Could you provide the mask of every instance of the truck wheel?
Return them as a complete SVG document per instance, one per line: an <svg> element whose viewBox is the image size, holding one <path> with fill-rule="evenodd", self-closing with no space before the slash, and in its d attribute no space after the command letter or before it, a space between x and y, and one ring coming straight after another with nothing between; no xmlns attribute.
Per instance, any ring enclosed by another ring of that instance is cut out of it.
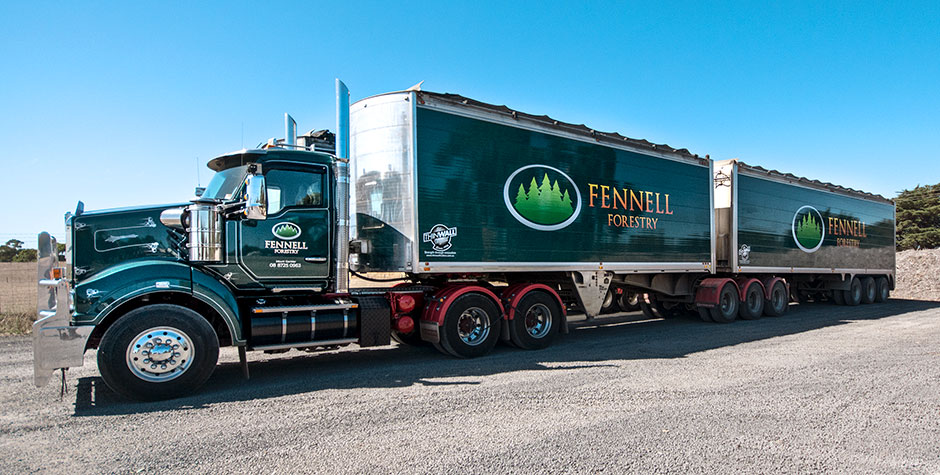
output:
<svg viewBox="0 0 940 475"><path fill-rule="evenodd" d="M842 290L842 299L845 300L845 304L853 307L861 303L862 303L862 282L856 277L852 277L852 281L849 285L849 290Z"/></svg>
<svg viewBox="0 0 940 475"><path fill-rule="evenodd" d="M496 344L499 338L499 313L495 304L487 297L479 293L471 292L458 297L451 305L446 312L440 334L440 346L449 353L457 357L464 358L478 357L488 354Z"/></svg>
<svg viewBox="0 0 940 475"><path fill-rule="evenodd" d="M697 307L697 311L700 319L705 322L713 322L712 317L711 319L710 309L709 309L705 307Z"/></svg>
<svg viewBox="0 0 940 475"><path fill-rule="evenodd" d="M875 301L880 303L888 300L890 293L890 289L888 279L884 277L878 277L876 280L876 294Z"/></svg>
<svg viewBox="0 0 940 475"><path fill-rule="evenodd" d="M831 293L833 302L838 305L845 305L844 294L845 293L841 290L832 290Z"/></svg>
<svg viewBox="0 0 940 475"><path fill-rule="evenodd" d="M141 400L156 400L174 398L194 391L208 379L214 370L218 359L219 345L217 336L211 325L199 314L182 306L167 304L155 304L135 309L117 320L104 334L97 353L98 368L106 384L114 391L126 397Z"/></svg>
<svg viewBox="0 0 940 475"><path fill-rule="evenodd" d="M401 344L411 346L423 346L427 344L420 336L420 332L416 327L415 330L410 333L404 333L393 330L391 336L393 340Z"/></svg>
<svg viewBox="0 0 940 475"><path fill-rule="evenodd" d="M753 320L759 319L761 316L763 311L764 301L762 286L756 282L752 282L745 291L745 299L742 303L739 312L742 319Z"/></svg>
<svg viewBox="0 0 940 475"><path fill-rule="evenodd" d="M870 304L875 302L877 294L876 284L873 277L868 276L861 279L862 291L862 303L866 304Z"/></svg>
<svg viewBox="0 0 940 475"><path fill-rule="evenodd" d="M556 300L549 294L539 291L532 291L523 296L518 305L513 320L509 321L510 336L513 343L520 348L529 350L545 348L549 346L558 332L557 326L561 320L561 308Z"/></svg>
<svg viewBox="0 0 940 475"><path fill-rule="evenodd" d="M615 294L614 289L609 289L603 301L600 313L605 314L615 313L621 310L620 309L618 303L618 299Z"/></svg>
<svg viewBox="0 0 940 475"><path fill-rule="evenodd" d="M734 321L738 314L739 300L738 293L734 284L728 282L722 288L719 294L719 301L718 305L710 309L712 320L719 323L729 323Z"/></svg>
<svg viewBox="0 0 940 475"><path fill-rule="evenodd" d="M664 318L664 316L656 313L654 309L653 304L647 302L647 298L651 302L655 303L655 301L651 294L647 294L644 296L640 296L638 301L639 307L642 312L647 318L654 319Z"/></svg>
<svg viewBox="0 0 940 475"><path fill-rule="evenodd" d="M626 312L635 311L640 309L639 299L639 294L625 290L619 296L618 300L621 310Z"/></svg>
<svg viewBox="0 0 940 475"><path fill-rule="evenodd" d="M765 301L764 308L764 314L768 316L772 316L776 317L785 314L789 306L789 298L787 293L786 286L783 282L778 280L773 284L770 295L770 299Z"/></svg>
<svg viewBox="0 0 940 475"><path fill-rule="evenodd" d="M850 306L856 306L860 304L862 300L862 285L858 277L853 277L848 290L843 291L843 297L846 304Z"/></svg>

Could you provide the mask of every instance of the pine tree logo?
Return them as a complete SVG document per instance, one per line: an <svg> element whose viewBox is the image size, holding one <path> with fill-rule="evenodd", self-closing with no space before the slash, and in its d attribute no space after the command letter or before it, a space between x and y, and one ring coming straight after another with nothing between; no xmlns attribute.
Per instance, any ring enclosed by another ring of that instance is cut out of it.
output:
<svg viewBox="0 0 940 475"><path fill-rule="evenodd" d="M581 203L579 190L570 177L558 169L544 165L530 165L518 169L512 173L506 181L504 188L504 201L509 212L520 222L531 228L546 231L562 229L572 223L580 213Z"/></svg>
<svg viewBox="0 0 940 475"><path fill-rule="evenodd" d="M275 225L272 229L272 233L277 237L284 240L291 240L295 239L301 235L301 230L299 226L290 222L282 222Z"/></svg>
<svg viewBox="0 0 940 475"><path fill-rule="evenodd" d="M814 252L820 248L824 240L825 230L822 217L818 210L811 206L806 205L798 209L794 216L792 224L792 232L794 240L798 248L808 253Z"/></svg>

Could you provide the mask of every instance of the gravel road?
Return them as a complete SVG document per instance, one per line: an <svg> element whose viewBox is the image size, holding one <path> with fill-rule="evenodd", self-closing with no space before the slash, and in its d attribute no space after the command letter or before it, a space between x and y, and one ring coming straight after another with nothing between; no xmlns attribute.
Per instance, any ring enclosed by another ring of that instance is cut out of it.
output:
<svg viewBox="0 0 940 475"><path fill-rule="evenodd" d="M572 322L571 332L546 351L528 352L502 347L489 356L471 361L446 358L429 348L389 347L310 354L296 351L280 355L249 354L252 380L242 381L235 350L223 349L221 365L198 395L159 403L126 402L107 389L95 370L95 352L86 353L85 368L68 372L69 392L59 401L59 383L38 390L31 385L31 349L28 337L0 338L0 472L206 472L323 473L352 472L513 473L548 472L765 472L940 473L940 302L895 301L853 308L825 305L793 306L786 317L721 325L688 320L644 320L636 314L621 315L599 326L594 322Z"/></svg>

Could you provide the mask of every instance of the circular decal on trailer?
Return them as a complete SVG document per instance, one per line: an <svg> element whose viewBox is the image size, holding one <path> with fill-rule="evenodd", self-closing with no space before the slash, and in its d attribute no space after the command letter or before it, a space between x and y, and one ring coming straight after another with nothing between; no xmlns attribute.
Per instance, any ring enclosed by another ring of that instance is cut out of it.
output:
<svg viewBox="0 0 940 475"><path fill-rule="evenodd" d="M301 228L296 224L289 222L282 222L272 226L272 233L277 237L284 240L293 240L297 238L301 235Z"/></svg>
<svg viewBox="0 0 940 475"><path fill-rule="evenodd" d="M818 250L822 245L825 235L825 228L823 225L823 219L818 210L811 206L805 205L798 209L794 215L791 228L794 241L798 248L808 253L812 253Z"/></svg>
<svg viewBox="0 0 940 475"><path fill-rule="evenodd" d="M507 179L504 186L504 202L511 215L524 225L537 230L552 231L564 228L571 224L579 215L582 207L580 192L572 179L559 169L545 165L536 164L522 167L514 171Z"/></svg>

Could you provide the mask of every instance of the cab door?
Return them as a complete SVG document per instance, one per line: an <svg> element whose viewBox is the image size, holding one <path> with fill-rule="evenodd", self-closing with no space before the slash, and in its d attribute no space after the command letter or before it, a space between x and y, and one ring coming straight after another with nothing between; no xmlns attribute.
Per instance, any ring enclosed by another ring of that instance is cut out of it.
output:
<svg viewBox="0 0 940 475"><path fill-rule="evenodd" d="M332 212L328 206L328 169L324 166L307 165L288 162L267 162L264 170L268 207L266 220L241 219L238 226L238 264L251 276L261 282L284 281L324 280L329 278L331 267L331 234Z"/></svg>

